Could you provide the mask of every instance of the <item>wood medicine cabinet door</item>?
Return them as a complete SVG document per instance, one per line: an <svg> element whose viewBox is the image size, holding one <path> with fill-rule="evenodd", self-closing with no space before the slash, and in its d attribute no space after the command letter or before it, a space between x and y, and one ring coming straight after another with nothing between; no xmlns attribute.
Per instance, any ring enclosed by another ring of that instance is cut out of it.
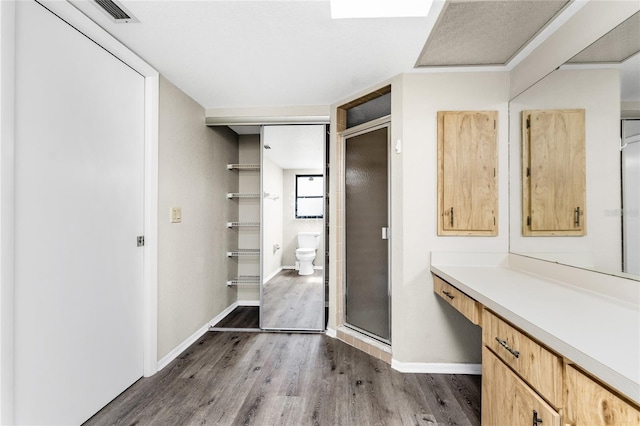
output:
<svg viewBox="0 0 640 426"><path fill-rule="evenodd" d="M497 111L439 111L438 116L438 235L475 235L494 236L498 234L497 219L498 200L497 189Z"/></svg>
<svg viewBox="0 0 640 426"><path fill-rule="evenodd" d="M585 113L583 109L573 110L551 110L523 111L522 121L523 133L522 161L523 203L523 236L548 235L580 236L586 234L585 193L586 189L585 150Z"/></svg>

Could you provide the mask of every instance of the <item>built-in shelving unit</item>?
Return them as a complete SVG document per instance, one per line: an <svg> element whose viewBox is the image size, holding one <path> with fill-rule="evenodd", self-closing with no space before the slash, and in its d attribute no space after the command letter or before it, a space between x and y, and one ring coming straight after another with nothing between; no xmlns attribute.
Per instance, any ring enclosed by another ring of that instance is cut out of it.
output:
<svg viewBox="0 0 640 426"><path fill-rule="evenodd" d="M230 199L258 199L260 198L260 194L258 193L227 193L227 198Z"/></svg>
<svg viewBox="0 0 640 426"><path fill-rule="evenodd" d="M228 170L260 170L260 165L258 164L228 164L227 167Z"/></svg>
<svg viewBox="0 0 640 426"><path fill-rule="evenodd" d="M234 278L227 281L227 286L241 286L245 285L254 286L259 284L260 280L260 275L245 275L239 276Z"/></svg>
<svg viewBox="0 0 640 426"><path fill-rule="evenodd" d="M227 256L230 257L256 257L260 255L260 249L237 249L235 250L227 251Z"/></svg>
<svg viewBox="0 0 640 426"><path fill-rule="evenodd" d="M253 184L249 184L249 188L240 183L239 192L231 192L227 193L227 199L232 200L236 200L239 204L239 216L237 220L228 221L226 224L227 228L238 230L237 237L237 243L239 247L246 245L252 246L252 236L261 225L259 217L254 217L252 211L255 210L255 201L261 199L261 193L252 191L259 190L259 187L255 188ZM227 257L234 258L238 260L238 276L227 281L227 286L244 287L257 287L260 283L260 279L259 270L255 271L255 259L259 259L261 255L261 248L234 248L227 251ZM231 171L248 172L255 172L260 170L260 165L252 163L227 164L227 169ZM251 178L251 174L245 176Z"/></svg>
<svg viewBox="0 0 640 426"><path fill-rule="evenodd" d="M234 228L253 227L260 227L260 223L258 222L227 222L227 227L230 228Z"/></svg>

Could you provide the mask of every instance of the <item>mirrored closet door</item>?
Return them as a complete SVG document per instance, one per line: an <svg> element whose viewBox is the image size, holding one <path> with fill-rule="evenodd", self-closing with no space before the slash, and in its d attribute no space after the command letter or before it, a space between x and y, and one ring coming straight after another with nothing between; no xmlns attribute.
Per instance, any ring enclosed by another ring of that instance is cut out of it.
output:
<svg viewBox="0 0 640 426"><path fill-rule="evenodd" d="M261 136L262 230L261 247L261 304L260 323L262 329L275 330L323 331L325 323L325 241L326 237L325 214L325 197L327 190L325 175L325 153L326 125L274 125L263 126Z"/></svg>

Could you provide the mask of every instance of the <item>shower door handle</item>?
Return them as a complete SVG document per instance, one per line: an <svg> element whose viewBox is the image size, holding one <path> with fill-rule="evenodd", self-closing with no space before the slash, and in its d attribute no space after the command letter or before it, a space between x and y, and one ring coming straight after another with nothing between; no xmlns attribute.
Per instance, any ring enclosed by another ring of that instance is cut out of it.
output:
<svg viewBox="0 0 640 426"><path fill-rule="evenodd" d="M382 227L382 239L384 240L388 240L390 237L390 232L389 227Z"/></svg>

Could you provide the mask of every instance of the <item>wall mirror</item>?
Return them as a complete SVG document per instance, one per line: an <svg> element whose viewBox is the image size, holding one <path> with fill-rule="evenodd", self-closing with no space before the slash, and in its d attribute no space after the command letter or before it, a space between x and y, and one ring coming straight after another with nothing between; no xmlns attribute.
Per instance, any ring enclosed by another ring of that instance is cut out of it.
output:
<svg viewBox="0 0 640 426"><path fill-rule="evenodd" d="M640 13L637 13L511 101L510 109L510 251L517 254L640 280L640 39ZM523 122L522 111L533 110L566 110L585 109L586 198L585 217L586 234L579 236L524 236L522 228L522 141L521 136Z"/></svg>
<svg viewBox="0 0 640 426"><path fill-rule="evenodd" d="M325 323L325 273L327 259L325 245L327 228L325 215L327 186L325 169L326 125L275 125L263 127L261 139L262 161L262 239L261 329L323 331Z"/></svg>

